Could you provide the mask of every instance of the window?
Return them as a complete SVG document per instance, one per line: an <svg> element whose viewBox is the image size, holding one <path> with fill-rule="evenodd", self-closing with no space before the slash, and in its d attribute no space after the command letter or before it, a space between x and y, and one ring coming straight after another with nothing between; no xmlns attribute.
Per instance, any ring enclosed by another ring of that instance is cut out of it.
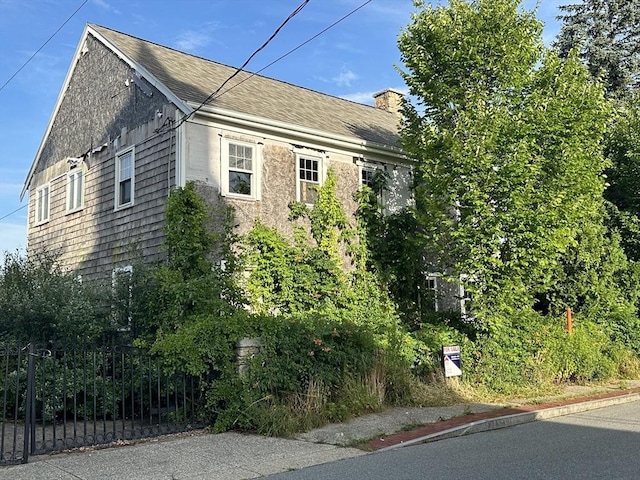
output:
<svg viewBox="0 0 640 480"><path fill-rule="evenodd" d="M299 156L297 168L298 172L298 180L297 189L298 201L308 204L315 204L318 196L317 188L321 185L321 159L312 157L303 156Z"/></svg>
<svg viewBox="0 0 640 480"><path fill-rule="evenodd" d="M135 168L134 149L132 148L119 153L116 157L116 176L115 209L127 207L133 205L134 199L135 175Z"/></svg>
<svg viewBox="0 0 640 480"><path fill-rule="evenodd" d="M389 176L384 165L378 164L365 163L360 161L359 163L360 179L360 185L370 187L375 195L379 207L385 209L385 192L388 184ZM369 199L373 200L374 196Z"/></svg>
<svg viewBox="0 0 640 480"><path fill-rule="evenodd" d="M374 187L374 179L376 172L377 171L373 168L368 168L365 167L361 168L361 184L369 187L373 189Z"/></svg>
<svg viewBox="0 0 640 480"><path fill-rule="evenodd" d="M73 212L82 209L84 205L83 203L84 191L84 182L83 171L79 168L74 168L67 176L67 212Z"/></svg>
<svg viewBox="0 0 640 480"><path fill-rule="evenodd" d="M114 326L121 331L125 331L129 329L131 324L132 290L132 277L133 269L131 265L122 267L114 268L112 272L112 293L113 297L112 306L112 318Z"/></svg>
<svg viewBox="0 0 640 480"><path fill-rule="evenodd" d="M36 190L36 224L40 224L49 221L50 203L50 185L46 184Z"/></svg>
<svg viewBox="0 0 640 480"><path fill-rule="evenodd" d="M438 310L437 291L438 287L437 276L432 274L426 276L424 285L425 289L424 307L428 310L437 312Z"/></svg>
<svg viewBox="0 0 640 480"><path fill-rule="evenodd" d="M257 163L256 154L257 146L254 144L239 142L225 139L223 145L225 155L223 159L223 169L222 180L223 194L243 198L257 199L259 197L258 186Z"/></svg>

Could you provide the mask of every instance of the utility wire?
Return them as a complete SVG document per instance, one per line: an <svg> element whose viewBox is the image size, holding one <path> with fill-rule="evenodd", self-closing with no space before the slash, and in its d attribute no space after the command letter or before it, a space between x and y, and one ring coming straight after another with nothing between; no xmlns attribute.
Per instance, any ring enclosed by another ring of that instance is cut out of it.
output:
<svg viewBox="0 0 640 480"><path fill-rule="evenodd" d="M256 75L260 73L317 38L355 13L373 1L367 0L356 8L308 39L263 67L256 72L250 73L250 75L236 84L221 92L219 91L236 75L237 75L248 62L248 60L216 90L190 114L183 117L171 129L175 130L186 121L197 111L204 107L207 103L223 95ZM163 129L167 126L163 124L162 126L155 130L153 135L135 145L137 145L150 140L169 131ZM256 51L249 59L249 60L255 55ZM299 9L305 5L300 5ZM258 51L263 48L267 42Z"/></svg>
<svg viewBox="0 0 640 480"><path fill-rule="evenodd" d="M1 221L10 216L27 207L27 205L23 205L15 210L1 217L0 216L0 221Z"/></svg>
<svg viewBox="0 0 640 480"><path fill-rule="evenodd" d="M304 8L308 4L310 0L304 0L278 27L274 32L258 49L253 52L245 62L212 93L196 108L191 112L183 117L178 124L174 128L178 127L211 101L220 91L223 87L244 69L250 61L274 39L284 26Z"/></svg>
<svg viewBox="0 0 640 480"><path fill-rule="evenodd" d="M241 81L222 92L218 96L213 96L209 101L216 99L250 79L273 65L309 43L327 31L343 21L370 3L373 0L368 0L336 21L305 41L274 60L259 70L255 72L250 73L250 75Z"/></svg>
<svg viewBox="0 0 640 480"><path fill-rule="evenodd" d="M190 114L183 117L177 124L166 131L164 131L165 124L156 130L153 135L135 145L137 145L162 135L170 130L175 130L191 116L201 109L209 102L221 96L290 55L291 54L317 38L361 9L373 0L367 0L359 6L322 30L308 39L274 60L256 72L252 73L246 78L224 91L220 92L224 86L238 74L249 62L256 54L267 46L279 32L288 21L300 12L310 0L305 0L300 6L299 5L276 30L267 41L248 58L240 68L224 81L222 85L211 94L194 110ZM26 207L26 205L0 218L2 220ZM88 1L86 0L80 8Z"/></svg>
<svg viewBox="0 0 640 480"><path fill-rule="evenodd" d="M26 67L26 66L60 31L78 12L89 0L84 0L80 5L67 19L44 43L36 52L32 54L29 58L0 88L1 92L5 87L8 84L15 78L22 69Z"/></svg>

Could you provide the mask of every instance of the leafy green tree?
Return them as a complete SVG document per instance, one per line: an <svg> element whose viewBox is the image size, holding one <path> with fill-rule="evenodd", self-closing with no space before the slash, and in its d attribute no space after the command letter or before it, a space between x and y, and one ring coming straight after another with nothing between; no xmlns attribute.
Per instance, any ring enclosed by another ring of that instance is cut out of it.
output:
<svg viewBox="0 0 640 480"><path fill-rule="evenodd" d="M187 318L203 314L231 315L245 303L235 278L239 267L238 260L231 249L235 238L233 231L233 211L219 200L214 208L210 207L198 193L194 183L190 182L184 188L173 190L167 201L166 213L165 244L167 255L166 263L151 268L140 266L133 269L134 276L131 296L133 300L132 313L136 334L153 339L157 329L165 332L172 332L183 324Z"/></svg>
<svg viewBox="0 0 640 480"><path fill-rule="evenodd" d="M591 82L588 72L574 55L563 61L542 47L541 25L532 12L522 11L517 0L451 0L448 6L435 8L423 4L398 41L405 69L402 74L416 103L404 105L403 145L417 162L416 189L416 214L424 230L423 240L440 263L440 270L463 285L472 298L475 317L486 320L494 313L518 311L533 306L535 293L546 289L554 282L553 271L569 248L577 243L579 234L585 226L601 224L604 159L600 145L611 112L600 85Z"/></svg>
<svg viewBox="0 0 640 480"><path fill-rule="evenodd" d="M640 260L640 140L640 94L638 90L640 83L640 0L583 0L582 2L561 7L563 25L555 45L561 57L566 58L574 48L578 51L581 59L587 66L592 77L604 83L608 94L615 99L616 116L611 121L603 144L605 156L612 162L605 171L609 185L604 195L607 202L607 235L613 239L617 232L621 236L620 243L629 259L636 262ZM632 272L636 267L628 265Z"/></svg>
<svg viewBox="0 0 640 480"><path fill-rule="evenodd" d="M608 171L607 180L610 185L605 193L605 197L623 211L628 212L640 218L640 91L618 106L616 119L609 132L606 145L606 153L613 165Z"/></svg>
<svg viewBox="0 0 640 480"><path fill-rule="evenodd" d="M4 263L0 267L0 340L24 340L33 339L37 341L70 338L93 339L108 329L109 310L102 307L105 299L100 299L95 289L83 284L72 272L65 271L59 263L55 255L46 252L26 256L16 253L5 253Z"/></svg>
<svg viewBox="0 0 640 480"><path fill-rule="evenodd" d="M357 217L360 242L365 252L364 258L369 270L376 273L381 281L386 285L405 326L413 330L426 321L436 320L440 315L435 315L435 295L428 283L428 273L437 271L420 240L422 229L412 209L407 208L392 214L385 213L380 199L387 186L386 174L381 170L373 177L373 187L363 186L355 196L358 203ZM452 312L445 312L448 317L454 316Z"/></svg>
<svg viewBox="0 0 640 480"><path fill-rule="evenodd" d="M564 13L558 17L563 23L555 45L561 58L567 58L573 49L577 49L581 58L587 66L592 77L599 79L607 86L607 91L610 95L619 96L640 85L640 0L582 0L582 2L558 7Z"/></svg>

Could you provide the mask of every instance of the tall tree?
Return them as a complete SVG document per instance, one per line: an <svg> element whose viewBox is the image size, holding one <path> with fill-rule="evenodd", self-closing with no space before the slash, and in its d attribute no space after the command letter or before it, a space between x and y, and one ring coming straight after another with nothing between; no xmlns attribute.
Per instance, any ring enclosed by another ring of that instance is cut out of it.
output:
<svg viewBox="0 0 640 480"><path fill-rule="evenodd" d="M605 192L605 198L610 202L609 209L609 226L619 232L622 237L621 243L628 258L636 262L640 262L640 92L637 92L618 105L616 121L610 127L605 145L605 153L611 161L611 166L607 171L607 179L609 186Z"/></svg>
<svg viewBox="0 0 640 480"><path fill-rule="evenodd" d="M587 66L592 76L599 79L606 85L608 94L613 95L620 95L640 86L640 0L582 0L582 2L558 7L564 13L558 17L563 23L555 46L562 58L567 58L572 49L577 49L581 58Z"/></svg>
<svg viewBox="0 0 640 480"><path fill-rule="evenodd" d="M604 160L600 146L610 110L601 86L590 81L589 74L575 55L562 62L557 55L544 49L541 39L541 24L532 12L521 10L519 0L450 0L449 5L436 8L418 2L419 9L398 40L405 70L402 74L417 105L407 104L402 134L405 149L417 160L416 211L426 233L424 240L441 261L441 270L464 284L473 297L475 316L487 318L494 312L509 312L533 306L535 293L546 289L553 281L552 275L563 254L575 243L585 224L601 224Z"/></svg>
<svg viewBox="0 0 640 480"><path fill-rule="evenodd" d="M609 185L604 197L612 204L608 205L608 225L611 231L617 230L622 236L621 243L628 258L640 262L640 241L637 236L640 231L640 112L640 14L640 0L584 0L580 3L560 7L564 14L559 17L563 22L555 47L561 57L566 57L573 48L577 49L583 62L587 65L592 77L603 82L609 95L615 99L616 116L610 124L604 144L604 151L611 164L606 172Z"/></svg>
<svg viewBox="0 0 640 480"><path fill-rule="evenodd" d="M618 106L617 110L618 114L615 123L611 126L606 145L606 153L612 162L613 167L608 173L608 181L610 185L605 196L621 210L631 213L640 218L640 91Z"/></svg>

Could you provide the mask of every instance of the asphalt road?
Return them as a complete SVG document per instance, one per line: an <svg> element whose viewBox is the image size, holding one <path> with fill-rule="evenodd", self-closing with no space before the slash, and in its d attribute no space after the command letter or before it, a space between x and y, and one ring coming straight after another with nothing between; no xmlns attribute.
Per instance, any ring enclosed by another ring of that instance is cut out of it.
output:
<svg viewBox="0 0 640 480"><path fill-rule="evenodd" d="M493 480L534 479L586 479L629 480L640 479L640 401L628 403L533 423L377 453L263 478L273 480L371 480L376 479L423 480L489 479Z"/></svg>

